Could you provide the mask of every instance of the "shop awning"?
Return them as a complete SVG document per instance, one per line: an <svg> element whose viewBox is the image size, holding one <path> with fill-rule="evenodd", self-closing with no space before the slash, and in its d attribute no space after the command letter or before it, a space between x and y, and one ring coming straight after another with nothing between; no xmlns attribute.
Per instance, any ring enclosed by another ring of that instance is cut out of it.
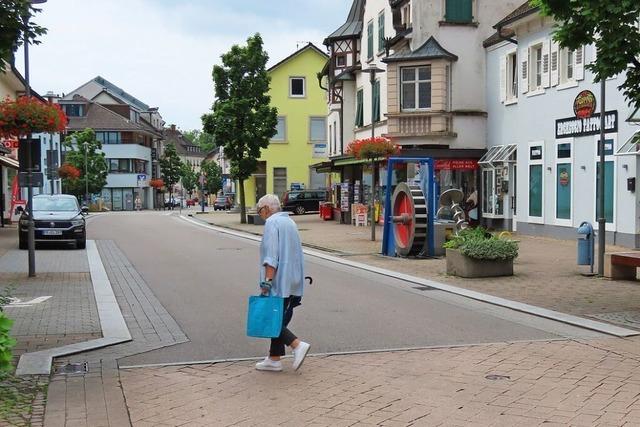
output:
<svg viewBox="0 0 640 427"><path fill-rule="evenodd" d="M0 164L7 167L14 169L19 169L19 163L18 161L8 157L4 156L0 156Z"/></svg>
<svg viewBox="0 0 640 427"><path fill-rule="evenodd" d="M505 145L498 145L490 148L488 152L480 159L478 163L482 166L486 168L490 168L497 164L502 164L502 163L515 161L515 155L517 148L517 144L509 144Z"/></svg>
<svg viewBox="0 0 640 427"><path fill-rule="evenodd" d="M370 163L370 161L366 159L346 158L347 159L342 159L336 160L333 162L334 166L341 166L357 164L363 164Z"/></svg>
<svg viewBox="0 0 640 427"><path fill-rule="evenodd" d="M633 135L631 137L616 153L616 155L636 155L640 154L639 147L640 149L640 130Z"/></svg>
<svg viewBox="0 0 640 427"><path fill-rule="evenodd" d="M322 162L315 164L311 165L310 167L316 170L317 173L328 173L332 172L332 165L331 161L325 161L327 162Z"/></svg>

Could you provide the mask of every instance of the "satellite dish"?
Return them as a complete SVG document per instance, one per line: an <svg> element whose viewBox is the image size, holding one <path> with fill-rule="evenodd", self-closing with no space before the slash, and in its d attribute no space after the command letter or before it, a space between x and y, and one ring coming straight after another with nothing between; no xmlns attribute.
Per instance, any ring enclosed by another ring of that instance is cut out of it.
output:
<svg viewBox="0 0 640 427"><path fill-rule="evenodd" d="M452 188L443 192L440 196L439 201L441 205L447 206L451 206L455 204L459 204L463 200L464 196L463 192L459 189Z"/></svg>

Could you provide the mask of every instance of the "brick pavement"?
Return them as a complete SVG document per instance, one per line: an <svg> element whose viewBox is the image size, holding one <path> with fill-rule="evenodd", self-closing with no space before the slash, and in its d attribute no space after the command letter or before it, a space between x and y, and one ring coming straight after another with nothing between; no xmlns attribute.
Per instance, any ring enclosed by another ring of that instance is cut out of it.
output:
<svg viewBox="0 0 640 427"><path fill-rule="evenodd" d="M520 241L519 257L514 262L514 276L477 279L467 279L446 275L446 261L444 257L424 260L386 257L380 255L382 235L382 228L378 227L377 242L370 241L370 229L339 224L334 221L323 221L316 215L291 216L297 223L303 243L311 247L328 249L332 255L346 257L354 261L435 281L565 313L608 321L627 327L637 328L637 324L624 321L640 315L640 283L632 281L613 281L592 277L585 277L579 273L588 271L588 267L576 266L576 242L572 240L563 240L514 234L514 238ZM261 235L263 226L239 223L239 214L212 212L193 217L213 224ZM607 251L620 251L629 249L607 245Z"/></svg>
<svg viewBox="0 0 640 427"><path fill-rule="evenodd" d="M585 426L640 425L640 337L625 339L606 339L585 342L567 341L509 343L378 353L309 357L301 371L293 372L287 363L283 373L257 372L250 361L173 367L134 368L121 371L121 378L133 426L265 426L286 425L333 426L381 425L386 426L457 426L566 425Z"/></svg>

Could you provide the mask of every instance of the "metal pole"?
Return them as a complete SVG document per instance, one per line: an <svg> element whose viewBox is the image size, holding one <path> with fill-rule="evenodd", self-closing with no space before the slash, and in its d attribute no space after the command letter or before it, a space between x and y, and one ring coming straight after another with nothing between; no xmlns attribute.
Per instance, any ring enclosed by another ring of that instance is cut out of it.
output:
<svg viewBox="0 0 640 427"><path fill-rule="evenodd" d="M200 185L201 205L201 210L203 214L205 211L205 205L204 186L204 175L201 174L200 179Z"/></svg>
<svg viewBox="0 0 640 427"><path fill-rule="evenodd" d="M25 141L27 145L27 190L28 194L27 196L29 209L28 224L28 277L36 277L35 262L35 233L33 215L33 191L32 159L31 134L29 133ZM31 95L29 77L29 44L27 35L28 31L28 25L29 15L23 16L24 28L24 43L25 65L25 75L26 97L30 99Z"/></svg>
<svg viewBox="0 0 640 427"><path fill-rule="evenodd" d="M48 172L50 176L50 194L53 195L54 193L54 177L52 169L54 158L51 156L55 155L53 153L53 134L49 134L50 137L49 142L50 142L49 146L50 150L49 151L49 155L47 156L48 162Z"/></svg>
<svg viewBox="0 0 640 427"><path fill-rule="evenodd" d="M371 187L370 206L371 228L371 241L376 241L375 230L375 221L374 208L375 186L375 159L372 159L371 168L372 166L372 180ZM373 142L375 135L375 121L374 117L375 103L374 97L375 75L376 73L373 69L370 73L371 95L371 137Z"/></svg>
<svg viewBox="0 0 640 427"><path fill-rule="evenodd" d="M605 87L606 78L602 78L600 87L601 91L600 98L601 98L600 119L600 136L599 147L600 153L599 160L598 183L598 191L599 193L598 204L598 276L604 276L604 261L606 234L605 202L605 175L604 171L605 163Z"/></svg>
<svg viewBox="0 0 640 427"><path fill-rule="evenodd" d="M86 206L89 206L89 193L88 189L89 185L89 181L88 160L88 142L85 141L83 145L84 145L85 165L85 202Z"/></svg>

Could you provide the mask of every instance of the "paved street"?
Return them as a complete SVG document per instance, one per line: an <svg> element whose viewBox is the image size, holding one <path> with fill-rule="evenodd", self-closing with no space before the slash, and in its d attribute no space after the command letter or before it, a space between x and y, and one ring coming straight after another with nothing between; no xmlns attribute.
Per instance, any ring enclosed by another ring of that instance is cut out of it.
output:
<svg viewBox="0 0 640 427"><path fill-rule="evenodd" d="M247 295L256 292L258 243L195 227L171 215L147 213L106 215L93 220L90 236L95 239L113 239L189 338L189 342L122 359L119 366L155 363L171 363L262 356L266 350L265 340L247 340L244 331ZM294 317L292 329L313 344L313 353L323 353L512 341L581 336L588 336L589 332L447 294L438 290L425 289L390 278L335 264L312 257L306 257L306 272L315 278L314 284L308 287L302 306ZM157 251L141 251L138 243L142 240Z"/></svg>

